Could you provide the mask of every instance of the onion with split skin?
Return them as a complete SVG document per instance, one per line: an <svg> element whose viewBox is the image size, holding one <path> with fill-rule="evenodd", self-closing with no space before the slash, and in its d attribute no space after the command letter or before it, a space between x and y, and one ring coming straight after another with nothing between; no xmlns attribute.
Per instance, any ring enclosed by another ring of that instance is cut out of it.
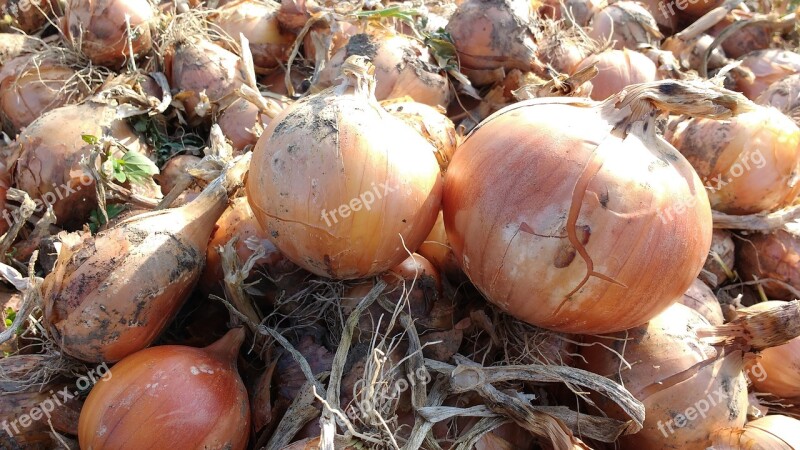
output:
<svg viewBox="0 0 800 450"><path fill-rule="evenodd" d="M280 27L278 19L279 4L269 1L244 0L237 0L228 3L216 10L210 19L234 40L238 42L241 33L248 39L255 67L263 69L272 69L286 64L294 37L284 32Z"/></svg>
<svg viewBox="0 0 800 450"><path fill-rule="evenodd" d="M743 428L726 428L718 430L713 433L711 448L715 450L779 450L800 448L800 421L792 417L781 415L769 415L747 423Z"/></svg>
<svg viewBox="0 0 800 450"><path fill-rule="evenodd" d="M616 94L626 87L635 84L655 81L657 77L657 69L655 63L643 54L625 49L620 50L610 49L598 54L592 55L585 59L574 69L575 74L592 65L596 66L598 70L597 76L590 81L592 88L590 97L595 100L604 100Z"/></svg>
<svg viewBox="0 0 800 450"><path fill-rule="evenodd" d="M678 299L697 277L708 253L711 237L711 212L703 186L687 161L673 148L655 134L655 125L637 115L625 117L614 105L633 104L641 111L654 111L645 98L657 96L661 107L682 109L670 101L677 94L695 95L697 86L673 81L639 85L600 104L578 99L534 99L508 106L482 122L459 147L446 175L443 208L447 236L464 271L487 299L517 318L540 327L568 333L605 333L631 328L649 320ZM679 201L684 210L670 221L661 221L662 212L676 207ZM634 123L626 134L614 129L627 123ZM692 110L693 114L715 114L721 110Z"/></svg>
<svg viewBox="0 0 800 450"><path fill-rule="evenodd" d="M614 48L620 50L625 48L636 49L643 44L657 46L663 36L659 31L658 24L652 14L640 3L627 0L621 0L605 7L594 14L587 35L599 42L604 43L610 41L614 42Z"/></svg>
<svg viewBox="0 0 800 450"><path fill-rule="evenodd" d="M168 449L191 448L246 450L250 429L250 411L247 392L237 370L237 357L245 336L244 329L232 329L219 340L203 349L177 345L156 346L134 353L113 366L109 377L98 382L89 394L80 415L78 438L82 450L118 449L127 447Z"/></svg>
<svg viewBox="0 0 800 450"><path fill-rule="evenodd" d="M746 235L738 244L736 258L738 272L744 281L765 280L759 284L769 299L788 300L798 298L793 291L782 284L770 281L775 280L785 283L791 288L800 290L800 230L796 225L788 224L783 228L770 233L754 233Z"/></svg>
<svg viewBox="0 0 800 450"><path fill-rule="evenodd" d="M343 84L317 94L308 96L291 105L272 121L257 143L247 183L248 199L256 217L280 251L295 263L315 274L338 279L362 278L380 273L400 263L421 244L433 225L440 205L442 184L439 166L434 156L435 150L419 133L385 111L373 97L374 81L355 56L345 64L345 79Z"/></svg>

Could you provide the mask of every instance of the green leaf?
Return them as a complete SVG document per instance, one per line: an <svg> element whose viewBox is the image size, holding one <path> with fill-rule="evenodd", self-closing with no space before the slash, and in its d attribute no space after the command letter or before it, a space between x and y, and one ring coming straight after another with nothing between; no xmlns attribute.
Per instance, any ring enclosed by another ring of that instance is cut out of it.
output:
<svg viewBox="0 0 800 450"><path fill-rule="evenodd" d="M120 161L122 167L122 171L132 182L137 183L143 182L148 178L159 173L158 167L147 157L135 152L127 151Z"/></svg>
<svg viewBox="0 0 800 450"><path fill-rule="evenodd" d="M96 136L85 134L82 135L82 140L88 144L92 145L96 145L98 143L98 139Z"/></svg>
<svg viewBox="0 0 800 450"><path fill-rule="evenodd" d="M14 319L15 321L16 315L16 311L10 307L8 307L4 312L5 317L4 321L5 327L6 329L12 326Z"/></svg>

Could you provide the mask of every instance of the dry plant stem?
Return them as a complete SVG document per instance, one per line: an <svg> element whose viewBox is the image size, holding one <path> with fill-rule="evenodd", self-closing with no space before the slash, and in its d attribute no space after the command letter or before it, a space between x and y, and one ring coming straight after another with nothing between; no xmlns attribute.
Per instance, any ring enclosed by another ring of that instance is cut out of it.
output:
<svg viewBox="0 0 800 450"><path fill-rule="evenodd" d="M7 192L7 199L21 203L19 210L20 217L15 220L11 227L0 241L0 262L6 261L8 251L16 239L20 231L27 221L33 214L36 208L36 205L26 192L11 187Z"/></svg>
<svg viewBox="0 0 800 450"><path fill-rule="evenodd" d="M237 94L242 98L252 103L259 109L260 113L264 114L273 120L282 110L276 105L274 101L269 101L257 90L247 85L243 85L237 90Z"/></svg>
<svg viewBox="0 0 800 450"><path fill-rule="evenodd" d="M38 250L35 250L32 255L29 261L28 272L28 278L23 278L20 273L8 266L0 263L0 275L22 292L23 296L19 309L16 314L15 319L9 327L0 333L0 345L1 345L13 338L17 330L21 328L28 317L34 310L42 304L41 291L41 286L43 279L35 276L35 270L34 266L38 256Z"/></svg>
<svg viewBox="0 0 800 450"><path fill-rule="evenodd" d="M194 183L194 179L190 174L183 172L179 176L174 186L166 196L164 196L154 209L159 210L169 208L180 195Z"/></svg>
<svg viewBox="0 0 800 450"><path fill-rule="evenodd" d="M244 292L244 281L247 277L256 261L264 256L265 252L264 248L260 246L256 252L245 262L244 267L240 267L240 263L236 251L234 247L238 239L236 236L223 246L219 248L224 275L224 284L226 296L235 308L250 319L245 323L253 334L258 334L256 323L261 323L262 319L255 309L251 300Z"/></svg>
<svg viewBox="0 0 800 450"><path fill-rule="evenodd" d="M725 229L763 231L770 231L778 229L800 217L800 205L796 205L779 210L774 212L749 215L730 215L716 211L712 211L713 224L714 228Z"/></svg>
<svg viewBox="0 0 800 450"><path fill-rule="evenodd" d="M485 435L495 429L507 423L512 423L508 420L500 417L493 417L489 418L484 418L480 420L463 435L458 438L454 446L454 450L467 450L475 448L479 440Z"/></svg>
<svg viewBox="0 0 800 450"><path fill-rule="evenodd" d="M674 36L683 41L688 41L707 31L723 19L734 9L744 1L742 0L727 0L721 5L713 9L694 22L685 29Z"/></svg>
<svg viewBox="0 0 800 450"><path fill-rule="evenodd" d="M742 346L744 349L756 351L771 347L782 345L795 338L800 336L800 300L794 300L772 309L758 313L743 313L736 319L724 325L698 330L698 338L708 338L711 342Z"/></svg>
<svg viewBox="0 0 800 450"><path fill-rule="evenodd" d="M425 376L429 375L426 371L424 361L422 354L422 346L416 329L410 316L403 312L400 316L400 321L406 330L409 347L407 353L408 359L407 363L408 368L407 373L412 374L420 374L419 370L425 371ZM416 409L424 407L427 402L427 393L426 386L422 383L414 383L411 390L412 406Z"/></svg>
<svg viewBox="0 0 800 450"><path fill-rule="evenodd" d="M403 450L415 450L420 448L424 442L428 442L428 437L436 422L429 420L422 415L419 409L417 411L415 421L410 437L403 448ZM444 402L447 396L447 385L449 380L445 377L439 377L434 383L427 397L427 403L425 408L439 408ZM439 448L437 444L432 448Z"/></svg>
<svg viewBox="0 0 800 450"><path fill-rule="evenodd" d="M316 400L312 383L307 381L302 387L283 417L264 448L267 450L280 450L287 446L303 426L319 415L319 409L315 404Z"/></svg>
<svg viewBox="0 0 800 450"><path fill-rule="evenodd" d="M563 97L580 95L579 88L599 74L595 64L582 69L570 76L560 74L556 74L548 81L542 84L531 84L525 85L513 91L512 95L520 101L534 98L559 96Z"/></svg>
<svg viewBox="0 0 800 450"><path fill-rule="evenodd" d="M789 24L794 25L794 14L790 14L785 17L780 19L773 17L761 15L757 18L751 19L740 20L733 23L724 29L714 40L708 47L703 55L699 69L700 76L708 79L708 60L715 49L731 36L743 28L753 25L771 24L775 25L779 28L785 28Z"/></svg>

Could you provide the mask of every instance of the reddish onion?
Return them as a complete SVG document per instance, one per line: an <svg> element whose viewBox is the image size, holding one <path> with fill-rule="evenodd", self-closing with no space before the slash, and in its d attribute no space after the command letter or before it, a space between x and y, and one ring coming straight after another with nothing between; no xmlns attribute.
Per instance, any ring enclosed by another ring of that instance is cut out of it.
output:
<svg viewBox="0 0 800 450"><path fill-rule="evenodd" d="M148 348L127 357L112 367L110 377L97 383L90 393L81 411L78 434L81 450L118 449L133 445L139 448L197 448L242 450L246 448L249 435L250 413L247 393L237 370L237 354L246 334L242 328L231 330L219 340L205 348L171 345Z"/></svg>
<svg viewBox="0 0 800 450"><path fill-rule="evenodd" d="M780 415L770 415L749 422L742 428L726 428L713 432L712 447L715 450L771 450L794 449L800 448L800 421L791 417Z"/></svg>
<svg viewBox="0 0 800 450"><path fill-rule="evenodd" d="M254 65L259 68L269 69L285 65L289 55L289 51L294 40L293 36L285 33L280 28L277 16L278 16L279 5L271 1L237 0L228 3L216 10L211 20L225 32L235 41L239 42L241 33L248 39L253 58Z"/></svg>
<svg viewBox="0 0 800 450"><path fill-rule="evenodd" d="M785 50L769 49L756 51L750 53L741 58L742 62L740 68L749 70L752 74L752 78L746 77L736 72L731 72L735 77L735 88L753 101L772 84L800 71L800 54Z"/></svg>
<svg viewBox="0 0 800 450"><path fill-rule="evenodd" d="M772 39L772 24L765 24L755 23L742 28L731 34L722 42L721 46L729 57L734 58L739 58L753 51L769 49ZM728 27L738 21L754 19L755 13L738 9L734 9L724 18L715 25L708 31L712 36L717 37Z"/></svg>
<svg viewBox="0 0 800 450"><path fill-rule="evenodd" d="M739 274L744 281L765 280L759 285L770 299L792 300L797 297L792 290L787 288L783 285L766 280L771 279L780 281L795 289L800 289L800 238L797 227L788 224L785 229L780 229L770 233L755 233L747 235L737 246L737 253L736 258Z"/></svg>
<svg viewBox="0 0 800 450"><path fill-rule="evenodd" d="M658 29L658 24L652 14L640 3L627 0L622 0L611 4L596 12L592 19L588 34L592 38L599 42L604 43L610 41L614 43L614 48L620 50L625 48L636 49L642 44L657 46L663 36Z"/></svg>
<svg viewBox="0 0 800 450"><path fill-rule="evenodd" d="M611 49L598 54L592 55L585 59L573 70L576 73L592 65L596 65L598 72L597 76L591 80L592 88L590 98L597 100L604 100L616 94L629 85L655 81L657 76L657 69L655 64L647 57L638 52L632 51L626 49L618 50Z"/></svg>

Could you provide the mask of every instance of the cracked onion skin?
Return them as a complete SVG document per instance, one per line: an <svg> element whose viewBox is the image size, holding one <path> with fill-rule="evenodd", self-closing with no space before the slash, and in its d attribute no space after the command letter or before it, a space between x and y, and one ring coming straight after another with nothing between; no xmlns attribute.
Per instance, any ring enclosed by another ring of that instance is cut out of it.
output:
<svg viewBox="0 0 800 450"><path fill-rule="evenodd" d="M62 239L62 248L52 272L45 279L43 285L44 317L54 339L65 353L88 362L117 361L150 345L169 323L192 291L200 276L205 260L206 248L215 224L228 205L228 194L240 186L248 158L243 158L228 170L225 175L212 182L195 200L180 207L137 215L93 236L68 235Z"/></svg>
<svg viewBox="0 0 800 450"><path fill-rule="evenodd" d="M92 389L82 409L78 429L79 442L81 450L96 450L129 448L242 450L246 448L249 433L250 415L249 401L245 387L237 371L237 355L246 334L242 328L231 330L219 340L205 348L171 345L152 347L133 354L113 366L109 378L99 381Z"/></svg>
<svg viewBox="0 0 800 450"><path fill-rule="evenodd" d="M712 230L711 212L705 190L689 163L665 142L629 134L624 140L611 133L613 126L599 110L614 105L611 101L592 107L592 103L557 99L535 99L509 106L489 117L460 145L446 173L443 200L444 219L448 239L465 273L488 300L517 318L537 326L561 332L590 334L620 331L648 321L680 298L701 270L710 246ZM683 206L682 213L674 213L678 204ZM664 212L673 211L671 221Z"/></svg>

